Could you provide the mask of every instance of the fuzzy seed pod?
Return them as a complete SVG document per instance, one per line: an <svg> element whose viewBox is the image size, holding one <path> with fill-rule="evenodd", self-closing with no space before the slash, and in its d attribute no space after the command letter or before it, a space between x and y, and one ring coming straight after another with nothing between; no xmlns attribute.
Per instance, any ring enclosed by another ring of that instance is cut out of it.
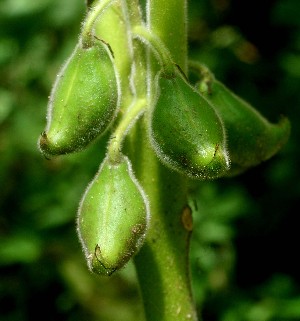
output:
<svg viewBox="0 0 300 321"><path fill-rule="evenodd" d="M197 91L190 86L178 71L174 77L169 79L164 77L161 72L158 76L158 98L150 116L150 139L157 155L163 163L171 168L192 178L203 179L210 179L218 177L228 170L229 165L229 161L226 150L226 143L224 129L221 121L214 109L207 100L202 97Z"/></svg>
<svg viewBox="0 0 300 321"><path fill-rule="evenodd" d="M97 174L86 190L79 207L77 224L79 237L84 250L88 265L91 271L101 275L110 275L115 271L124 266L128 261L138 250L142 244L144 239L149 219L149 213L148 202L145 194L134 176L129 159L122 155L120 163L111 165L107 157L103 162Z"/></svg>
<svg viewBox="0 0 300 321"><path fill-rule="evenodd" d="M93 45L87 48L83 47L81 43L77 45L73 53L63 67L58 75L50 96L48 107L47 125L39 140L40 149L47 156L65 154L81 150L87 146L90 142L105 131L115 116L118 109L119 101L119 86L110 51L106 44L99 40L95 40Z"/></svg>
<svg viewBox="0 0 300 321"><path fill-rule="evenodd" d="M282 117L278 124L272 124L248 103L236 95L220 82L212 78L206 86L200 83L197 88L208 88L203 93L216 109L223 121L227 134L227 138L228 150L231 161L231 168L227 175L233 176L242 172L250 167L254 166L268 159L278 152L288 139L290 132L290 124L287 118Z"/></svg>

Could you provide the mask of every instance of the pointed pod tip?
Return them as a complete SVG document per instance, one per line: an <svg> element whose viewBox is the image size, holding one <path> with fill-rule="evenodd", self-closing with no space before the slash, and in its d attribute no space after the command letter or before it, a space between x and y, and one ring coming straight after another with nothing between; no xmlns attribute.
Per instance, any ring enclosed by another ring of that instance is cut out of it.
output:
<svg viewBox="0 0 300 321"><path fill-rule="evenodd" d="M291 131L291 124L288 118L284 115L280 115L279 122L278 120L278 125L284 130L286 138L288 139L289 136Z"/></svg>
<svg viewBox="0 0 300 321"><path fill-rule="evenodd" d="M47 160L49 160L54 156L49 153L49 142L47 134L45 131L43 131L40 136L38 140L38 147L40 151Z"/></svg>
<svg viewBox="0 0 300 321"><path fill-rule="evenodd" d="M47 134L45 131L43 131L40 136L39 139L39 144L41 147L47 144L48 139Z"/></svg>
<svg viewBox="0 0 300 321"><path fill-rule="evenodd" d="M110 276L119 268L117 267L108 266L102 261L104 261L102 257L100 247L97 245L96 245L94 253L90 255L88 261L90 270L94 273L103 276Z"/></svg>
<svg viewBox="0 0 300 321"><path fill-rule="evenodd" d="M39 138L38 142L38 146L42 154L48 159L53 157L72 153L77 152L83 149L86 144L84 139L75 139L68 141L64 135L64 131L57 131L51 130L47 132L46 131L42 132Z"/></svg>
<svg viewBox="0 0 300 321"><path fill-rule="evenodd" d="M291 132L291 123L289 119L286 116L282 115L281 114L278 124L278 126L281 127L282 131L282 139L281 146L283 146L288 140L290 136Z"/></svg>
<svg viewBox="0 0 300 321"><path fill-rule="evenodd" d="M270 158L282 149L284 145L288 142L290 136L291 130L291 124L288 118L282 115L281 115L278 122L275 124L271 123L268 137L268 143L265 147L264 152L261 157L263 161L267 160Z"/></svg>
<svg viewBox="0 0 300 321"><path fill-rule="evenodd" d="M38 146L41 152L46 159L50 159L54 157L52 156L57 156L61 154L63 154L53 141L49 137L49 135L45 132L47 131L43 131L40 136L38 142Z"/></svg>
<svg viewBox="0 0 300 321"><path fill-rule="evenodd" d="M202 155L200 157L200 155L194 158L193 162L194 164L198 164L199 168L199 172L196 167L196 169L194 173L193 173L196 178L205 179L215 179L224 176L226 173L230 168L230 161L227 152L223 148L222 149L218 143L215 147L214 153L208 157L204 158L208 161L206 164L203 163L204 159Z"/></svg>

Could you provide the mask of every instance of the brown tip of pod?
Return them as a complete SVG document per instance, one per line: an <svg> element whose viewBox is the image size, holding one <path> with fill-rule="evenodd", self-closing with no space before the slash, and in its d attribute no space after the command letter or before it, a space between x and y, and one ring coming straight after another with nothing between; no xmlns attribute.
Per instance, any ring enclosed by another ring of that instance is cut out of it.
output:
<svg viewBox="0 0 300 321"><path fill-rule="evenodd" d="M45 131L43 131L40 136L38 142L38 146L41 152L46 159L49 160L51 159L50 155L47 153L49 142L47 134Z"/></svg>

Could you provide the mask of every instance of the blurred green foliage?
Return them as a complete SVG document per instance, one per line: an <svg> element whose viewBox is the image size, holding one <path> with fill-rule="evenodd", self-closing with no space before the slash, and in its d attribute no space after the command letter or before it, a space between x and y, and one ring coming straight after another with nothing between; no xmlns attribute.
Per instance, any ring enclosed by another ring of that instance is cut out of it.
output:
<svg viewBox="0 0 300 321"><path fill-rule="evenodd" d="M300 2L296 0L257 1L245 2L235 0L190 0L189 43L191 57L207 64L217 77L259 109L265 115L275 122L280 114L288 115L292 124L292 133L288 144L274 158L236 178L205 182L190 196L190 205L195 211L191 258L193 289L197 305L205 321L285 321L300 320L300 266L298 261L299 229L297 214L300 192L298 165L300 161L298 148L300 109L299 89L300 67ZM132 263L109 279L97 277L88 272L76 235L75 218L78 202L86 186L95 173L105 153L104 139L99 140L82 153L63 157L50 161L44 160L37 148L37 139L45 124L47 100L56 72L75 46L85 12L84 0L1 0L0 7L0 241L0 321L31 320L41 317L39 311L43 311L43 320L89 320L110 321L143 320L141 303Z"/></svg>

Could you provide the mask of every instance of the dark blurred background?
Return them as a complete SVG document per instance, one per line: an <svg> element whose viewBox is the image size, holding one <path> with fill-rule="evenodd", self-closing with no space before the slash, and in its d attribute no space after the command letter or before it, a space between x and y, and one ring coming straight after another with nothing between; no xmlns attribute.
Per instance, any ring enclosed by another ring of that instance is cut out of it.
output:
<svg viewBox="0 0 300 321"><path fill-rule="evenodd" d="M296 0L252 1L224 0L190 0L189 5L189 46L191 58L203 62L214 72L215 76L253 105L270 120L276 122L282 113L291 119L292 129L290 140L275 157L237 177L202 183L190 200L194 212L195 227L192 239L191 263L194 293L197 305L205 321L300 321L300 278L299 249L300 237L298 220L300 188L298 167L300 155L298 151L300 104L300 2ZM142 308L132 263L109 279L91 275L87 270L76 233L75 221L77 205L86 186L97 170L105 151L104 139L99 140L82 153L47 161L41 155L37 147L38 136L44 128L47 102L51 86L60 67L75 46L85 10L84 0L1 0L0 5L0 265L0 321L55 320L118 321L143 320Z"/></svg>

